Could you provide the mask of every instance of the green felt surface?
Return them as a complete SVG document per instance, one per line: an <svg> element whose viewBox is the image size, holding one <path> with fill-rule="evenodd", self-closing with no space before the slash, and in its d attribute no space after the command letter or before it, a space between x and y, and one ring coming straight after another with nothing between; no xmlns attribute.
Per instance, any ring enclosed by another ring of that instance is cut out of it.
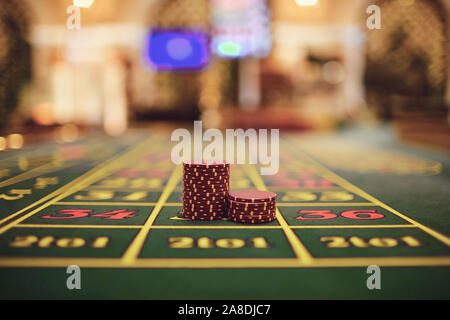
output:
<svg viewBox="0 0 450 320"><path fill-rule="evenodd" d="M417 148L397 142L387 126L369 129L348 129L333 135L310 135L284 134L280 147L280 172L275 176L260 176L256 167L232 166L231 189L268 188L277 193L278 221L256 226L237 224L226 220L205 222L185 220L180 216L181 202L180 172L170 161L170 141L168 135L130 136L115 140L98 137L67 145L46 144L0 156L0 173L8 173L0 178L0 285L0 298L42 298L231 299L369 299L450 298L450 246L450 157L448 153ZM68 290L66 269L69 264L81 265L82 290ZM366 267L372 264L381 266L381 290L368 290ZM39 185L37 178L56 178L51 185ZM104 145L105 153L97 152L99 145ZM317 219L326 213L329 219Z"/></svg>
<svg viewBox="0 0 450 320"><path fill-rule="evenodd" d="M368 290L366 286L367 274L365 268L290 269L213 269L202 270L194 269L176 269L172 270L162 269L82 269L82 290L67 290L65 283L68 276L64 269L28 269L18 268L2 270L2 282L4 290L0 291L0 297L4 299L12 298L21 299L90 299L94 298L117 299L319 299L448 299L450 290L447 284L450 275L448 267L434 267L418 268L414 267L396 268L387 267L382 269L382 277L381 290Z"/></svg>

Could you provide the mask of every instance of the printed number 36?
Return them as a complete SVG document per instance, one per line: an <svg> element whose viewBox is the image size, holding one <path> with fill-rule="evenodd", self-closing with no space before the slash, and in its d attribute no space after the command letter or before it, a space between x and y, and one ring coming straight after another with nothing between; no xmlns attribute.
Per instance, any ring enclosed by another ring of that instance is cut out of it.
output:
<svg viewBox="0 0 450 320"><path fill-rule="evenodd" d="M331 212L331 210L300 210L299 213L300 215L295 218L298 220L320 220L333 219L338 217L338 215ZM340 213L341 216L350 219L379 219L384 217L384 215L376 212L377 210L367 209L365 210L350 210L344 211Z"/></svg>

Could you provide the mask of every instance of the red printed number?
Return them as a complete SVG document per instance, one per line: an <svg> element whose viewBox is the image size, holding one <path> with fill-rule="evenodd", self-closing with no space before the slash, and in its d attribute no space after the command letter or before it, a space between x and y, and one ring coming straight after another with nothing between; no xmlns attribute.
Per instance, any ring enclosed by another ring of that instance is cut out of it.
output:
<svg viewBox="0 0 450 320"><path fill-rule="evenodd" d="M122 209L120 210L115 210L110 212L97 214L93 215L95 217L104 217L104 219L118 220L135 217L134 213L138 212L136 211L127 211L127 209Z"/></svg>
<svg viewBox="0 0 450 320"><path fill-rule="evenodd" d="M376 210L348 210L350 211L345 211L341 213L342 216L346 218L355 219L379 219L384 217L384 215L376 212Z"/></svg>
<svg viewBox="0 0 450 320"><path fill-rule="evenodd" d="M332 210L301 210L297 213L301 214L295 218L301 220L320 220L333 219L338 217L338 215L330 212ZM384 217L384 215L376 212L376 210L368 209L362 210L350 210L341 212L340 215L343 217L351 219L379 219Z"/></svg>
<svg viewBox="0 0 450 320"><path fill-rule="evenodd" d="M304 216L300 216L296 217L296 219L301 220L319 220L332 219L337 217L337 215L332 213L331 214L331 210L301 210L298 212Z"/></svg>
<svg viewBox="0 0 450 320"><path fill-rule="evenodd" d="M57 211L57 215L67 215L65 216L55 216L49 215L43 216L40 218L51 219L66 219L81 218L89 216L89 213L93 211L89 209L63 209L65 210L61 210Z"/></svg>
<svg viewBox="0 0 450 320"><path fill-rule="evenodd" d="M56 215L47 215L40 217L47 219L72 219L88 217L93 210L89 209L65 209L57 211ZM103 217L104 219L119 220L129 218L136 217L135 213L138 211L129 211L126 209L119 209L121 210L116 210L108 212L91 215L93 217Z"/></svg>

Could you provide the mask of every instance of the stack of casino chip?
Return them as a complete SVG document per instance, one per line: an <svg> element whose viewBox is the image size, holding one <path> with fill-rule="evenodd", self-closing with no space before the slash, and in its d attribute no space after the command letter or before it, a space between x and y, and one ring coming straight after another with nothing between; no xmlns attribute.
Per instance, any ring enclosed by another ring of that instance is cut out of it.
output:
<svg viewBox="0 0 450 320"><path fill-rule="evenodd" d="M269 191L247 190L242 190L240 191L234 191L229 193L228 199L228 218L230 221L242 223L252 224L267 223L276 220L276 194Z"/></svg>
<svg viewBox="0 0 450 320"><path fill-rule="evenodd" d="M183 217L194 220L216 220L226 217L227 207L227 197L229 190L230 165L223 162L193 162L189 161L183 163L183 209L182 213Z"/></svg>

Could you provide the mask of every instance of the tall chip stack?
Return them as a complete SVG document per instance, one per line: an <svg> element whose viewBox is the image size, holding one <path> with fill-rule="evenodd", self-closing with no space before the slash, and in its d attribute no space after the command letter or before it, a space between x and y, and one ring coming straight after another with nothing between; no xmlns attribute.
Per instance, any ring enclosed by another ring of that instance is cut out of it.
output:
<svg viewBox="0 0 450 320"><path fill-rule="evenodd" d="M195 220L217 220L226 217L227 213L227 197L229 192L230 166L228 163L220 162L206 162L187 161L183 163L184 174L183 175L183 209L182 214L184 218Z"/></svg>
<svg viewBox="0 0 450 320"><path fill-rule="evenodd" d="M276 220L276 194L270 191L248 190L241 190L237 191L229 192L228 203L228 219L231 221L240 223L253 224L267 223Z"/></svg>

